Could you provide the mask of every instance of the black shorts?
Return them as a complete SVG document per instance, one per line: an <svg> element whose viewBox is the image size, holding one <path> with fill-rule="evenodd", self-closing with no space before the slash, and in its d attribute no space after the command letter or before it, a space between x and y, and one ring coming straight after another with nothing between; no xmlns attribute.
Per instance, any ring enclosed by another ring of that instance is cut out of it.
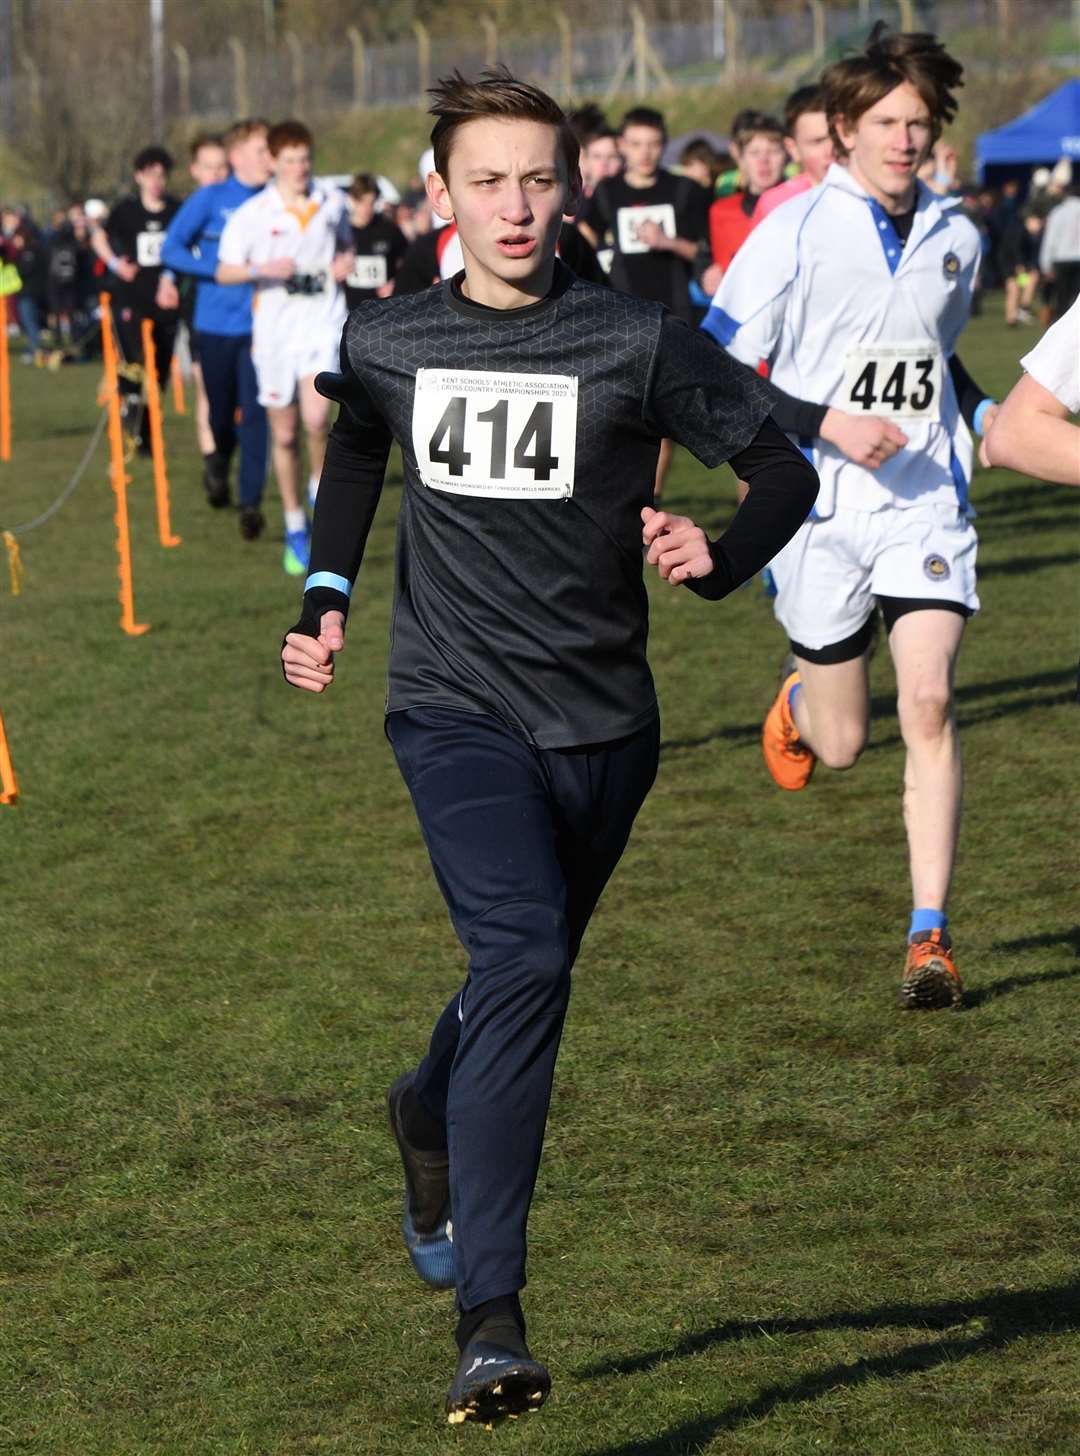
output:
<svg viewBox="0 0 1080 1456"><path fill-rule="evenodd" d="M74 284L50 283L48 287L48 295L47 300L49 312L58 315L71 315L79 311L80 300L78 287Z"/></svg>
<svg viewBox="0 0 1080 1456"><path fill-rule="evenodd" d="M972 615L972 609L960 602L935 599L878 596L877 605L860 628L844 640L816 649L807 647L789 638L791 651L806 662L823 665L834 665L858 659L866 653L875 635L879 608L885 625L886 633L890 634L895 624L901 617L920 610L942 610L954 612L966 618Z"/></svg>

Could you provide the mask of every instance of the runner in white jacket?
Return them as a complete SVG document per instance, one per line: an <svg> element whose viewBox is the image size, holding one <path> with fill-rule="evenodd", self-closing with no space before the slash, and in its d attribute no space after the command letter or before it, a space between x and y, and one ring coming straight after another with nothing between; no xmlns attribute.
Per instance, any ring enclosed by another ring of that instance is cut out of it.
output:
<svg viewBox="0 0 1080 1456"><path fill-rule="evenodd" d="M952 671L967 617L978 609L974 567L977 542L966 503L974 449L963 415L982 428L993 408L953 355L967 318L980 252L977 232L956 205L918 184L916 173L954 110L961 68L930 35L887 35L877 26L863 54L830 67L822 81L834 144L847 166L832 165L822 186L780 207L758 227L723 279L703 326L744 363L768 360L771 379L786 396L774 416L800 443L820 473L821 489L813 515L771 566L777 589L776 614L789 636L795 662L766 721L763 742L767 764L782 788L804 788L819 756L830 768L850 768L866 744L869 722L867 659L880 605L897 674L899 719L907 752L904 797L914 904L901 997L903 1007L959 1006L962 997L945 914L960 815L962 775L952 704Z"/></svg>

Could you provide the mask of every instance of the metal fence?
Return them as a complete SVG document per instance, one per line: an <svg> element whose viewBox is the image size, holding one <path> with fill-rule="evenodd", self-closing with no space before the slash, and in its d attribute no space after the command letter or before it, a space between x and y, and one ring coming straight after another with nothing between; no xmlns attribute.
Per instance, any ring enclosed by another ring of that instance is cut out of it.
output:
<svg viewBox="0 0 1080 1456"><path fill-rule="evenodd" d="M978 36L981 55L972 64L993 64L1024 50L1042 49L1037 38L1055 26L1073 39L1060 58L1063 64L1080 63L1080 3L1076 0L868 0L846 5L807 0L782 13L764 14L748 0L714 0L712 20L650 25L631 4L624 24L592 27L574 26L555 8L546 34L523 36L501 31L490 20L483 28L452 39L434 37L418 24L410 40L372 46L353 28L332 45L302 47L287 35L274 53L233 45L228 56L203 57L191 65L190 96L181 95L178 67L170 90L173 116L213 117L250 111L332 112L356 107L413 104L421 98L432 78L457 67L467 74L496 59L565 100L623 90L641 94L698 84L748 69L782 75L801 67L808 71L862 38L875 19L884 18L896 27L932 29L943 35Z"/></svg>
<svg viewBox="0 0 1080 1456"><path fill-rule="evenodd" d="M225 50L198 56L178 45L162 49L164 72L155 87L149 51L123 58L124 88L157 134L176 122L216 121L247 113L324 115L356 108L417 103L434 77L456 66L468 74L497 58L565 100L623 92L647 94L733 77L748 70L786 77L812 69L862 37L879 16L900 28L934 29L945 38L964 36L973 42L964 58L974 69L997 66L1020 52L1080 65L1080 0L854 0L847 5L801 0L781 13L764 13L749 0L712 0L712 19L649 25L631 3L616 23L575 26L555 7L545 32L525 36L499 30L491 19L455 39L438 38L417 23L410 39L373 45L353 26L330 43L304 45L287 31L270 50L231 37ZM44 80L29 57L17 58L0 98L0 127L11 141L34 122Z"/></svg>

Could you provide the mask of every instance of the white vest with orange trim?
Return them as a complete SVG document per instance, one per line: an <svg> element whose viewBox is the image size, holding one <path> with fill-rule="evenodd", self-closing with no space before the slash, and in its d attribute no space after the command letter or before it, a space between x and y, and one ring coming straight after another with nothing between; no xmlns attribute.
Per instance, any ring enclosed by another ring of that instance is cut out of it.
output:
<svg viewBox="0 0 1080 1456"><path fill-rule="evenodd" d="M331 270L335 253L349 249L352 245L345 193L312 183L304 208L288 207L273 181L264 190L240 206L227 221L219 247L219 262L246 265L287 257L294 259L297 274L322 281L318 292L291 292L279 281L259 281L254 294L253 351L274 348L309 349L330 333L340 336L347 314L344 287L334 281Z"/></svg>

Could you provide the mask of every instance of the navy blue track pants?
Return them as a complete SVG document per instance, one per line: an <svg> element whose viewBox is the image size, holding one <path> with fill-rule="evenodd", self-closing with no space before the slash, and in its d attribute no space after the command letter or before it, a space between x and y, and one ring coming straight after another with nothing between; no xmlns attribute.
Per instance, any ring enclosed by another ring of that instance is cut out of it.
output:
<svg viewBox="0 0 1080 1456"><path fill-rule="evenodd" d="M537 750L492 716L439 708L416 708L389 714L386 730L413 801L435 873L469 962L467 980L440 1017L414 1084L423 1106L447 1123L458 1304L465 1310L525 1285L527 1217L539 1166L556 1058L570 992L570 972L592 912L625 847L633 821L656 776L659 720L618 741L564 750Z"/></svg>
<svg viewBox="0 0 1080 1456"><path fill-rule="evenodd" d="M258 401L258 386L251 354L251 336L229 336L200 332L197 336L198 356L209 406L210 426L218 453L229 460L239 442L238 496L241 508L260 505L267 474L268 446L268 427L265 409Z"/></svg>

